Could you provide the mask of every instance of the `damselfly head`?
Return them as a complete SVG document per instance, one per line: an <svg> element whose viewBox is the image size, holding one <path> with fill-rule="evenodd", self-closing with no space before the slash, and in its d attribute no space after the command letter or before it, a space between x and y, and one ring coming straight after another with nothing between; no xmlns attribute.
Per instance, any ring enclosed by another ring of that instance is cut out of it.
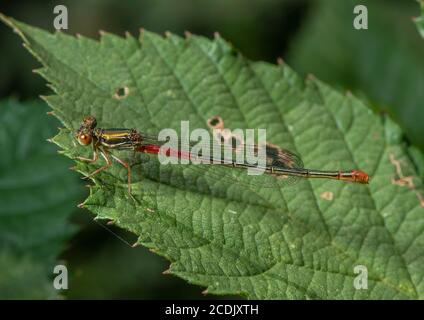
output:
<svg viewBox="0 0 424 320"><path fill-rule="evenodd" d="M83 120L83 121L80 127L77 131L75 136L78 141L80 144L85 146L91 144L91 143L93 139L93 131L97 124L97 122L95 118L91 116L86 116Z"/></svg>

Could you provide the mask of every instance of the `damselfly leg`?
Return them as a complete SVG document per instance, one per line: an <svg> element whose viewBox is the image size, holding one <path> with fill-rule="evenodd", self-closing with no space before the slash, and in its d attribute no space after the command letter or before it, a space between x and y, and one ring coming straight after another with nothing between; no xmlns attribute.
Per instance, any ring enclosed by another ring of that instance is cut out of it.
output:
<svg viewBox="0 0 424 320"><path fill-rule="evenodd" d="M122 166L126 168L127 172L128 193L133 200L135 198L132 196L131 181L131 169L130 164L109 153L107 150L100 148L99 147L99 151L101 155L104 159L106 163L105 165L97 169L86 176L85 176L81 179L88 179L93 177L103 171L109 168L112 164L112 162L110 158L112 158L122 165ZM94 148L93 153L93 159L81 157L77 157L77 159L86 162L91 163L95 163L98 159L98 153Z"/></svg>
<svg viewBox="0 0 424 320"><path fill-rule="evenodd" d="M100 149L99 148L101 156L103 157L106 163L107 164L97 169L88 175L83 178L85 179L91 178L94 176L110 167L112 163L109 157L108 151Z"/></svg>

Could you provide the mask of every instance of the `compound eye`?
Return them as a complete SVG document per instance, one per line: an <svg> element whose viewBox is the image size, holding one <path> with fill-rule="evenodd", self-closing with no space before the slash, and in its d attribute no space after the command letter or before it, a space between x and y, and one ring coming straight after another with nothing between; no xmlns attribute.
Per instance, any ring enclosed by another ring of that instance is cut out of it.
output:
<svg viewBox="0 0 424 320"><path fill-rule="evenodd" d="M84 134L80 134L78 137L78 142L82 145L88 145L92 142L92 138L91 135Z"/></svg>

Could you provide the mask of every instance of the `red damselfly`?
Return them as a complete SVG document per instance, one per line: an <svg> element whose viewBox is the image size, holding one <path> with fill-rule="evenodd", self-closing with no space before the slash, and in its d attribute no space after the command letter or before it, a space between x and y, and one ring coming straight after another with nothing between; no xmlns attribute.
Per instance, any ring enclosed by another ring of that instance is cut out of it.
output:
<svg viewBox="0 0 424 320"><path fill-rule="evenodd" d="M192 160L207 160L213 165L220 165L236 169L241 168L253 168L262 170L265 174L285 179L291 178L291 181L301 178L320 178L340 180L363 184L367 184L369 180L368 174L360 170L339 171L319 170L305 169L299 156L292 152L269 144L265 145L266 164L263 168L259 168L248 163L241 163L236 161L232 158L218 159L211 157L207 159L202 159L202 155L193 155L187 151L167 149L161 149L165 141L159 141L157 136L144 134L134 129L106 129L98 128L96 119L91 116L87 116L83 121L75 136L80 144L86 146L91 145L93 149L93 154L92 158L77 157L77 159L87 162L93 163L97 161L99 153L104 159L106 164L89 174L86 178L92 177L97 174L107 169L112 163L111 157L127 169L128 191L131 196L131 167L129 163L121 159L110 153L110 150L132 150L132 151L158 155L159 154ZM255 145L254 148L260 148Z"/></svg>

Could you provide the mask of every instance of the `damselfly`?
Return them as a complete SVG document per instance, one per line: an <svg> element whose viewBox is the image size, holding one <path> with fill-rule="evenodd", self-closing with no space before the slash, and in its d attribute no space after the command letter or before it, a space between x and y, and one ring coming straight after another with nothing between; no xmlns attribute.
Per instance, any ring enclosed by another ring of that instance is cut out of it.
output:
<svg viewBox="0 0 424 320"><path fill-rule="evenodd" d="M274 176L277 178L296 180L299 178L320 178L340 180L363 184L367 184L369 180L368 174L360 170L341 171L315 170L303 168L303 163L299 156L287 150L268 144L265 146L266 162L266 166L259 168L246 162L240 163L233 159L219 159L209 156L208 159L202 159L202 155L194 155L189 152L178 150L165 149L161 148L165 142L158 140L157 136L148 135L140 132L135 129L107 129L97 128L97 121L93 116L87 116L83 121L75 136L80 144L86 146L91 145L93 149L93 154L92 158L77 157L77 159L88 162L93 163L97 161L99 152L104 159L106 164L89 174L86 178L92 177L97 174L105 170L112 164L111 157L127 169L128 192L131 196L131 167L129 163L121 159L110 153L110 150L129 150L151 154L170 156L192 160L209 160L208 163L215 165L217 164L235 169L242 168L246 169L251 168L259 169L268 175ZM254 148L260 148L256 144Z"/></svg>

